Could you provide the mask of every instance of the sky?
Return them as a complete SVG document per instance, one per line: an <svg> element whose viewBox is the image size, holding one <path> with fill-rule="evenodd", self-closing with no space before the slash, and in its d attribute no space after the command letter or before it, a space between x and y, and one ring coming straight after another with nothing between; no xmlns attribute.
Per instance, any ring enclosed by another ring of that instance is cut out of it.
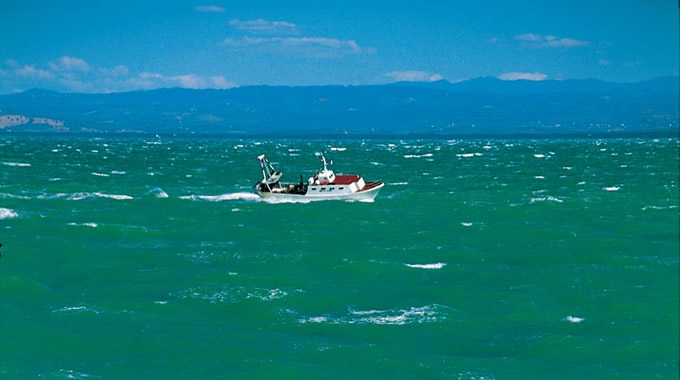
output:
<svg viewBox="0 0 680 380"><path fill-rule="evenodd" d="M38 88L67 92L116 92L171 87L222 89L250 85L365 85L405 81L460 81L489 75L504 80L556 80L592 78L617 82L635 82L663 76L678 76L679 57L678 2L673 0L562 1L495 0L445 1L296 1L274 0L228 1L72 1L0 0L0 93L5 94Z"/></svg>

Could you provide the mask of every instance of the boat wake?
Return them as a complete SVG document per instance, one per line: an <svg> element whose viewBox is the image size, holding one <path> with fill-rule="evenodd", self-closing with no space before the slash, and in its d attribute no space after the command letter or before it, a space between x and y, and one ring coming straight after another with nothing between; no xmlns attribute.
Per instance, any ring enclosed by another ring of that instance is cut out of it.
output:
<svg viewBox="0 0 680 380"><path fill-rule="evenodd" d="M214 202L229 201L241 200L256 201L262 200L260 196L256 194L247 192L238 192L236 193L232 193L217 195L194 195L196 194L182 196L178 197L181 199L190 200L194 201L199 200Z"/></svg>
<svg viewBox="0 0 680 380"><path fill-rule="evenodd" d="M198 195L194 194L181 196L179 198L184 200L217 202L228 201L248 201L261 202L273 204L298 203L306 203L333 200L340 200L348 202L359 202L372 203L375 201L371 199L334 199L296 198L286 198L286 196L274 198L264 198L255 193L243 192L236 192L217 195Z"/></svg>

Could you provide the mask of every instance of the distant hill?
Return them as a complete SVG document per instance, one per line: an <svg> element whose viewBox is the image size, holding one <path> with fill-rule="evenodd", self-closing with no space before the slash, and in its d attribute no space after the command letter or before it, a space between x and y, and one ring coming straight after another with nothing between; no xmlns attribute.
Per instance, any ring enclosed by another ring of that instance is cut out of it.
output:
<svg viewBox="0 0 680 380"><path fill-rule="evenodd" d="M178 88L103 94L61 93L38 90L0 96L0 132L17 131L93 132L110 133L185 133L245 135L258 134L437 134L455 135L476 134L557 134L631 132L667 132L678 131L679 86L677 77L667 77L636 83L614 83L592 80L502 81L491 76L455 83L445 81L429 82L402 82L383 85L357 86L307 86L303 87L249 86L223 90L194 90Z"/></svg>

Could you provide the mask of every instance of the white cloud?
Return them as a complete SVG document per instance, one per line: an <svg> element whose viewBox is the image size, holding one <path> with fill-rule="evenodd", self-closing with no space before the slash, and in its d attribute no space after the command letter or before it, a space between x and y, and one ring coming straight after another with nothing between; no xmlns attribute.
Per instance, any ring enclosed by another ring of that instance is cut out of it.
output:
<svg viewBox="0 0 680 380"><path fill-rule="evenodd" d="M229 21L229 25L239 30L255 33L283 34L297 33L297 26L293 23L285 21L271 21L262 19L250 20L245 20L233 19Z"/></svg>
<svg viewBox="0 0 680 380"><path fill-rule="evenodd" d="M514 36L515 40L524 42L535 47L580 47L588 45L588 41L569 38L558 37L553 35L542 35L530 33L525 34L519 34Z"/></svg>
<svg viewBox="0 0 680 380"><path fill-rule="evenodd" d="M413 81L422 82L430 82L442 80L443 76L437 73L434 73L422 71L392 71L383 75L393 81L404 81L415 82Z"/></svg>
<svg viewBox="0 0 680 380"><path fill-rule="evenodd" d="M226 80L223 76L212 76L211 75L210 80L212 84L212 88L221 89L227 89L237 87L239 85L234 82Z"/></svg>
<svg viewBox="0 0 680 380"><path fill-rule="evenodd" d="M107 76L124 76L128 75L129 71L128 67L124 65L118 65L118 66L108 69L110 68L106 68L102 67L98 70L103 74Z"/></svg>
<svg viewBox="0 0 680 380"><path fill-rule="evenodd" d="M225 89L238 87L237 83L227 80L222 76L213 76L207 77L191 73L172 76L168 76L157 73L143 72L132 78L124 82L126 86L135 89L146 89L157 88L176 87L192 89Z"/></svg>
<svg viewBox="0 0 680 380"><path fill-rule="evenodd" d="M213 5L201 5L195 7L195 10L199 12L210 13L221 13L225 11L225 9L219 6Z"/></svg>
<svg viewBox="0 0 680 380"><path fill-rule="evenodd" d="M138 76L143 79L160 79L165 77L162 74L145 72L141 72Z"/></svg>
<svg viewBox="0 0 680 380"><path fill-rule="evenodd" d="M20 76L30 77L44 79L49 80L55 78L55 75L48 71L40 69L35 68L35 66L31 65L26 65L16 69L15 73Z"/></svg>
<svg viewBox="0 0 680 380"><path fill-rule="evenodd" d="M85 72L89 70L89 65L86 61L82 59L64 56L55 61L49 62L48 65L52 71L76 71Z"/></svg>
<svg viewBox="0 0 680 380"><path fill-rule="evenodd" d="M0 75L3 81L2 89L26 87L27 81L30 86L37 86L50 89L83 92L114 92L176 87L195 89L227 89L239 86L236 82L227 80L223 75L205 76L192 73L177 75L166 75L155 72L143 72L132 74L126 65L120 65L110 68L93 66L93 70L86 73L82 71L85 67L90 68L84 60L66 57L62 57L58 60L48 63L52 70L45 70L33 65L20 65L17 61L7 60L3 63L7 68L0 69Z"/></svg>
<svg viewBox="0 0 680 380"><path fill-rule="evenodd" d="M364 53L372 53L376 50L372 48L364 48L360 46L353 40L342 40L334 38L316 37L270 37L266 38L244 37L240 39L227 38L221 42L223 46L235 48L240 48L254 46L258 46L301 55L309 55L317 57L335 57L349 54Z"/></svg>
<svg viewBox="0 0 680 380"><path fill-rule="evenodd" d="M522 80L541 81L547 79L548 75L543 73L535 72L510 72L501 74L496 78L507 81Z"/></svg>

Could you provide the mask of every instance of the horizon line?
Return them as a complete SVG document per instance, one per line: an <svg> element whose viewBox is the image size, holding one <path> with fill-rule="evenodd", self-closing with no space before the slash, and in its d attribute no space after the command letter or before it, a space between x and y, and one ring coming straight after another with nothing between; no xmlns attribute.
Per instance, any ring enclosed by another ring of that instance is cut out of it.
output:
<svg viewBox="0 0 680 380"><path fill-rule="evenodd" d="M8 96L21 94L38 91L43 92L61 94L105 95L110 94L120 94L138 92L148 92L162 90L214 91L227 91L240 88L261 87L296 88L329 87L342 87L346 88L355 87L373 87L397 85L426 85L438 83L457 84L483 79L496 81L500 83L510 83L514 82L523 83L567 82L577 82L594 81L604 83L620 85L631 84L637 84L664 79L675 79L680 85L680 76L671 74L669 75L655 77L643 80L626 82L611 81L595 78L559 79L558 78L537 80L527 79L519 79L509 80L501 79L496 76L483 76L457 81L451 81L444 78L436 81L398 81L383 83L351 84L325 84L291 85L253 84L239 85L229 88L205 88L169 87L161 87L146 89L140 89L124 91L98 92L74 92L50 90L36 87L20 91L5 93L0 93L0 96Z"/></svg>

